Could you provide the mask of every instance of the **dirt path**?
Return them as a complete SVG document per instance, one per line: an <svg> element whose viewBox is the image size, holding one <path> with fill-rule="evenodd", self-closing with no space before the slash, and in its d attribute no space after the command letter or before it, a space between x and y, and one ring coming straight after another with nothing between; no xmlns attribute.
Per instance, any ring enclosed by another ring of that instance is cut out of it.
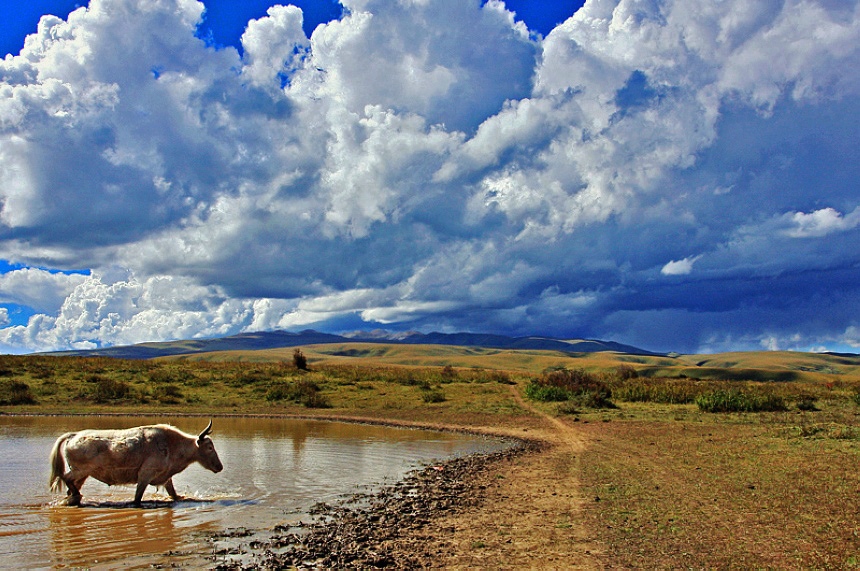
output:
<svg viewBox="0 0 860 571"><path fill-rule="evenodd" d="M591 532L582 525L584 502L577 477L578 467L586 442L581 432L575 427L542 412L525 402L516 387L511 387L513 396L519 406L540 417L545 428L532 430L531 434L550 443L543 451L518 457L494 471L483 475L486 498L480 506L434 521L410 539L422 544L424 552L432 556L424 562L430 567L450 569L601 569L599 550Z"/></svg>

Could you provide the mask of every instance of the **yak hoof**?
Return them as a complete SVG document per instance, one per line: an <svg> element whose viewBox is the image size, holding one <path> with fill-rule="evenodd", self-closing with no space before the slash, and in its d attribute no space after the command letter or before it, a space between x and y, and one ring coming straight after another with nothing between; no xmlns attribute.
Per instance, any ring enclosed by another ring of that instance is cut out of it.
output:
<svg viewBox="0 0 860 571"><path fill-rule="evenodd" d="M81 501L83 496L77 495L70 495L62 501L62 505L70 506L74 507L75 506L80 506Z"/></svg>

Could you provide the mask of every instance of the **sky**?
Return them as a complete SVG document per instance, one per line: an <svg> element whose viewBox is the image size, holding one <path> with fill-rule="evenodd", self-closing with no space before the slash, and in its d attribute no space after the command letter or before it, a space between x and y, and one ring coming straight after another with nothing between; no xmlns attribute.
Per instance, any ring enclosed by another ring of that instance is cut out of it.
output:
<svg viewBox="0 0 860 571"><path fill-rule="evenodd" d="M747 350L859 351L860 323L860 0L589 0L581 2L513 0L306 0L288 4L185 0L42 1L0 4L0 134L0 352L18 353L226 335L272 329L338 332L373 329L489 333L612 340L656 351L702 353Z"/></svg>

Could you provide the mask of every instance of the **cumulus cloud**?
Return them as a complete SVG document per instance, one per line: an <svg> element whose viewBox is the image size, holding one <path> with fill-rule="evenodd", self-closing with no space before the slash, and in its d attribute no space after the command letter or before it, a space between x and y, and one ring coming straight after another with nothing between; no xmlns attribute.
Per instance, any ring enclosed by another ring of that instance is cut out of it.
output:
<svg viewBox="0 0 860 571"><path fill-rule="evenodd" d="M24 268L11 271L0 275L0 303L14 304L28 307L38 312L55 313L75 288L88 278L82 274L67 274L31 268Z"/></svg>
<svg viewBox="0 0 860 571"><path fill-rule="evenodd" d="M238 332L241 328L254 320L257 308L251 301L230 299L214 286L199 286L189 280L157 276L139 280L132 276L125 280L110 282L95 274L91 276L81 276L53 315L39 314L31 317L27 325L13 326L0 330L0 343L11 347L22 346L40 349L49 349L58 347L93 348L106 345L139 343L153 339L168 339L217 336Z"/></svg>
<svg viewBox="0 0 860 571"><path fill-rule="evenodd" d="M857 3L808 0L592 0L543 38L534 35L498 0L343 0L344 15L305 36L301 9L276 5L244 30L241 56L235 48L215 49L194 36L204 5L193 0L93 0L67 18L44 17L19 54L0 61L0 258L25 266L0 276L0 303L28 307L34 314L26 325L2 325L0 344L24 350L113 344L274 328L371 326L610 338L652 349L691 351L705 348L850 346L857 323L860 211L856 190L860 161L855 135L860 129L860 8ZM35 269L91 269L89 275Z"/></svg>

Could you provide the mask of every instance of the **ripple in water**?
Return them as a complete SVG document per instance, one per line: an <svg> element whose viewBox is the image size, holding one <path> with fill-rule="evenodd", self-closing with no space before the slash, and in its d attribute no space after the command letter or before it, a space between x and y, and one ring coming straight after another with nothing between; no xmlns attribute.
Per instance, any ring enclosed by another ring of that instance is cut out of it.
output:
<svg viewBox="0 0 860 571"><path fill-rule="evenodd" d="M64 432L90 428L125 428L142 424L167 422L196 435L206 424L195 418L83 417L0 417L0 477L5 484L0 488L0 566L7 568L65 567L116 568L142 568L192 560L212 554L211 536L229 529L257 530L264 534L276 526L299 522L314 503L329 502L399 480L410 470L433 461L475 452L498 450L506 445L500 441L464 435L318 421L236 418L215 419L213 439L225 469L216 475L195 464L173 478L178 493L188 499L174 504L163 490L148 489L141 510L131 507L134 491L131 486L109 487L90 478L83 486L83 505L79 509L56 505L64 496L48 491L48 457L55 438Z"/></svg>

